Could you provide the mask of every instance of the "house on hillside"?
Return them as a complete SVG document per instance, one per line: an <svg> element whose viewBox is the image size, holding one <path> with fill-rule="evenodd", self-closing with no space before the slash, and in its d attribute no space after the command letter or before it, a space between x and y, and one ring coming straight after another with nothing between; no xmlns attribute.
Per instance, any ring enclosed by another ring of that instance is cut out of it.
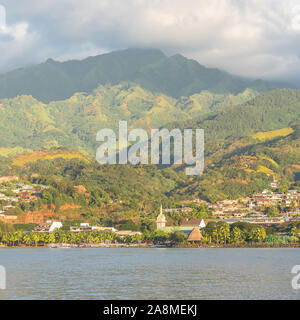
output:
<svg viewBox="0 0 300 320"><path fill-rule="evenodd" d="M47 222L39 224L39 225L34 228L34 232L49 233L55 232L54 231L59 229L63 226L61 222L53 222L49 220Z"/></svg>
<svg viewBox="0 0 300 320"><path fill-rule="evenodd" d="M70 229L71 232L75 232L75 233L87 231L91 231L92 229L89 224L90 223L80 223L80 225L78 226L71 226Z"/></svg>
<svg viewBox="0 0 300 320"><path fill-rule="evenodd" d="M80 226L74 226L70 227L70 231L76 233L80 232L95 231L104 231L115 232L118 230L112 227L104 227L94 226L90 226L89 223L81 223Z"/></svg>

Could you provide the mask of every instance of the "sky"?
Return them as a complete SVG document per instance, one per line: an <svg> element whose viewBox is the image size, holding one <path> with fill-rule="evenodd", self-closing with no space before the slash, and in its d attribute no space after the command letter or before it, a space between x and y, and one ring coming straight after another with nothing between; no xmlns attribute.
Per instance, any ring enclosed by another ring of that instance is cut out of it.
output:
<svg viewBox="0 0 300 320"><path fill-rule="evenodd" d="M300 82L300 0L138 0L0 0L0 72L5 72L13 69L43 62L49 58L61 61L84 58L88 56L129 48L158 48L168 55L179 53L209 67L216 67L245 77L271 79Z"/></svg>

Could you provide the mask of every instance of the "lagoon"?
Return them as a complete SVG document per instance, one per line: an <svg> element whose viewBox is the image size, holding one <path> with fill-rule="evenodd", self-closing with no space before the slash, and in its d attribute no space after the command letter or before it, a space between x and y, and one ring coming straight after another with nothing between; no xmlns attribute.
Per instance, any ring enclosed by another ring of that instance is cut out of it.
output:
<svg viewBox="0 0 300 320"><path fill-rule="evenodd" d="M178 249L154 248L84 249L16 248L14 249L0 249L0 264L6 268L6 290L0 290L0 299L97 299L101 300L116 299L300 299L300 290L292 289L291 282L294 276L291 272L294 265L300 265L300 248L210 248L190 249L186 248Z"/></svg>

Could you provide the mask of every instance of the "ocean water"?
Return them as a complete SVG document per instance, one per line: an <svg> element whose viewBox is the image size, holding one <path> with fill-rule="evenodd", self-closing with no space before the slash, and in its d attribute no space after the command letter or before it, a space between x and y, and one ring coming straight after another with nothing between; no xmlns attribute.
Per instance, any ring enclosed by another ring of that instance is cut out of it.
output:
<svg viewBox="0 0 300 320"><path fill-rule="evenodd" d="M294 265L300 265L300 248L250 249L147 249L43 249L20 249L0 249L0 264L6 268L6 290L0 290L0 299L141 299L300 299L300 291L292 288L291 281L294 276L291 272Z"/></svg>

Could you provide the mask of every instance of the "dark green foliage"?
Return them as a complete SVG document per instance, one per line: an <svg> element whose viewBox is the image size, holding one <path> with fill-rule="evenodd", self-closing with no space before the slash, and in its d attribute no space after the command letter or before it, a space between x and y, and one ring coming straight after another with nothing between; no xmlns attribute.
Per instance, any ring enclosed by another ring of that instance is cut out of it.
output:
<svg viewBox="0 0 300 320"><path fill-rule="evenodd" d="M129 81L137 83L150 90L167 94L174 97L188 96L206 89L216 93L238 93L250 88L261 92L285 86L285 85L258 80L254 81L241 78L216 69L205 68L195 61L186 58L178 54L167 58L161 51L152 49L130 49L87 58L81 61L74 60L61 63L50 59L42 64L9 72L0 76L0 98L12 98L21 94L31 95L37 99L47 103L56 100L62 100L70 97L76 92L90 92L101 84L117 84L123 81Z"/></svg>

